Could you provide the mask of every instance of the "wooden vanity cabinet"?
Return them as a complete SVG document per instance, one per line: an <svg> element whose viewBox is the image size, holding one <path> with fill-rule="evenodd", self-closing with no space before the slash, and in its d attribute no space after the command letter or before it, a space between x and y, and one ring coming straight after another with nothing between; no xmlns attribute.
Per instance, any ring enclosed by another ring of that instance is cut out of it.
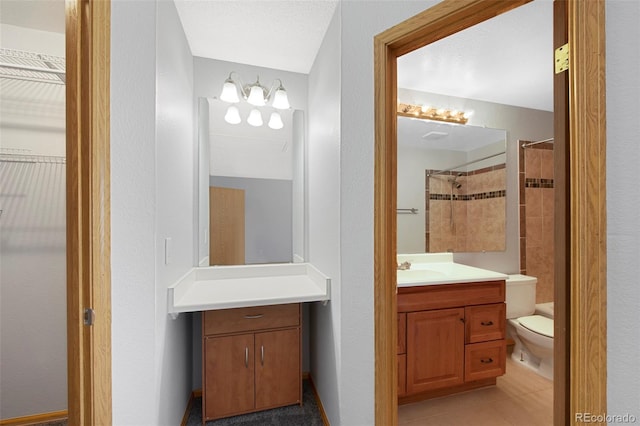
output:
<svg viewBox="0 0 640 426"><path fill-rule="evenodd" d="M268 306L209 311L203 312L203 422L229 416L294 404L300 404L302 400L301 357L301 321L300 304Z"/></svg>
<svg viewBox="0 0 640 426"><path fill-rule="evenodd" d="M400 404L493 384L496 377L504 374L506 365L506 339L505 281L493 281L491 282L437 285L408 287L399 287L398 292L398 392ZM404 352L400 352L401 341L406 341Z"/></svg>

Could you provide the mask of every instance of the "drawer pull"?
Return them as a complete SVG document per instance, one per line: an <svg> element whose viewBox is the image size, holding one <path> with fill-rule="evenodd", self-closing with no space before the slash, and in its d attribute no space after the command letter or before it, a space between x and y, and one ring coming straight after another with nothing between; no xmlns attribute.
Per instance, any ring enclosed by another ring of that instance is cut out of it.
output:
<svg viewBox="0 0 640 426"><path fill-rule="evenodd" d="M265 315L263 314L259 314L255 315L244 315L244 318L247 319L258 319L263 317Z"/></svg>
<svg viewBox="0 0 640 426"><path fill-rule="evenodd" d="M248 347L245 347L245 367L248 368L249 352Z"/></svg>
<svg viewBox="0 0 640 426"><path fill-rule="evenodd" d="M493 359L491 358L487 358L489 359L481 359L480 362L484 364L489 364L493 362Z"/></svg>
<svg viewBox="0 0 640 426"><path fill-rule="evenodd" d="M265 346L261 345L261 365L264 366L264 347Z"/></svg>
<svg viewBox="0 0 640 426"><path fill-rule="evenodd" d="M480 323L482 324L480 325L485 326L492 326L494 324L493 321L484 321Z"/></svg>

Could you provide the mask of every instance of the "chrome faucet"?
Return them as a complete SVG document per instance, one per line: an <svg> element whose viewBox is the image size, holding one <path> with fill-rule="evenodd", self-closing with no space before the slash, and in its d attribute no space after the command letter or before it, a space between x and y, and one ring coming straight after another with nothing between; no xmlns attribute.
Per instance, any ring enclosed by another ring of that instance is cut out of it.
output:
<svg viewBox="0 0 640 426"><path fill-rule="evenodd" d="M404 262L400 264L397 264L397 269L400 270L409 270L411 266L411 263L407 261Z"/></svg>

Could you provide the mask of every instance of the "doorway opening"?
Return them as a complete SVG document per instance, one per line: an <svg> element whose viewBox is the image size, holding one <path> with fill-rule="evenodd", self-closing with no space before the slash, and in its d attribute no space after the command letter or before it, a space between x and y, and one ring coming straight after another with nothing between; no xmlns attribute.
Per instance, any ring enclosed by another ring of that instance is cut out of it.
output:
<svg viewBox="0 0 640 426"><path fill-rule="evenodd" d="M556 254L556 282L564 282L565 286L556 286L556 302L564 305L565 320L556 318L554 424L563 424L571 420L571 412L606 412L606 244L599 236L605 232L604 185L604 162L596 160L605 147L604 62L604 2L572 2L556 1L555 5L567 25L566 37L572 47L569 59L570 72L556 77L555 86L564 87L564 95L558 96L570 109L554 108L555 129L565 129L563 134L555 136L559 155L555 155L556 178L562 190L556 192ZM397 391L398 367L395 361L397 333L396 261L397 133L396 119L397 91L397 57L515 8L528 2L496 2L479 0L445 1L375 37L376 160L375 177L375 292L376 424L397 424ZM591 360L598 359L598 369L586 364L587 352ZM588 395L578 392L588 383L593 392ZM586 320L595 327L579 327Z"/></svg>

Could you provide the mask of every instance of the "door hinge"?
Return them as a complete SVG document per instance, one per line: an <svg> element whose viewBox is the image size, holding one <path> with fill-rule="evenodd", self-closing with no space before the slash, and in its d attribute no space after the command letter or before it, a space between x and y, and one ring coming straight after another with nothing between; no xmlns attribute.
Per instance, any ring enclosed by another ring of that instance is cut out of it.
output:
<svg viewBox="0 0 640 426"><path fill-rule="evenodd" d="M92 326L94 324L95 320L95 313L93 309L91 308L85 308L84 311L84 325Z"/></svg>
<svg viewBox="0 0 640 426"><path fill-rule="evenodd" d="M569 69L569 44L567 43L555 49L555 75L565 71Z"/></svg>

